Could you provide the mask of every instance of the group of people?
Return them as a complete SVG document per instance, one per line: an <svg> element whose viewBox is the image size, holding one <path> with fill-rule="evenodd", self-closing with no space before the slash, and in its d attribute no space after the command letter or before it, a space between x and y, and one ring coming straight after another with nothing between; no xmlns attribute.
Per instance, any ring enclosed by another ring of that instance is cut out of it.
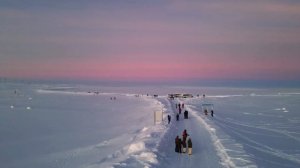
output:
<svg viewBox="0 0 300 168"><path fill-rule="evenodd" d="M176 136L175 141L175 152L180 153L188 153L190 156L192 153L192 140L188 133L187 134L187 130L185 129L182 134L182 138L181 138L178 136ZM184 104L182 103L183 104L177 103L179 104L175 104L176 109L178 109L178 111L176 115L176 120L179 121L179 116L184 108ZM184 118L187 119L188 119L188 112L186 109L184 112ZM169 115L167 116L168 120L168 124L170 124L171 120L171 116Z"/></svg>
<svg viewBox="0 0 300 168"><path fill-rule="evenodd" d="M116 97L110 97L110 100L116 100Z"/></svg>
<svg viewBox="0 0 300 168"><path fill-rule="evenodd" d="M205 116L206 115L208 115L208 110L206 108L204 111ZM213 118L214 116L214 111L212 110L211 109L210 113Z"/></svg>
<svg viewBox="0 0 300 168"><path fill-rule="evenodd" d="M177 136L176 135L175 142L175 152L180 153L188 153L190 156L192 153L192 140L190 136L188 134L186 130L187 129L185 129L182 134L182 139Z"/></svg>
<svg viewBox="0 0 300 168"><path fill-rule="evenodd" d="M178 107L179 113L180 115L183 108L184 110L184 103L180 104L180 103L176 104L175 103L176 110Z"/></svg>
<svg viewBox="0 0 300 168"><path fill-rule="evenodd" d="M184 103L180 104L180 103L176 104L175 105L176 109L178 109L178 113L176 115L176 120L179 121L179 117L182 111L183 108L184 110ZM184 119L188 119L188 112L189 111L185 110L184 115Z"/></svg>

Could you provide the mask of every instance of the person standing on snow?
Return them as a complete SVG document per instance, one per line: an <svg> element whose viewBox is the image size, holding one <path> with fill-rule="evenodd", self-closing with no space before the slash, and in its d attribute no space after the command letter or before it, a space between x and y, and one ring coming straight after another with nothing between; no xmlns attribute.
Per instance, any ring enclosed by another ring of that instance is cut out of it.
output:
<svg viewBox="0 0 300 168"><path fill-rule="evenodd" d="M186 141L186 139L188 135L186 129L185 129L182 134L183 140L184 141Z"/></svg>
<svg viewBox="0 0 300 168"><path fill-rule="evenodd" d="M182 144L182 153L187 153L187 149L186 146L187 148L186 138L184 139L183 137Z"/></svg>
<svg viewBox="0 0 300 168"><path fill-rule="evenodd" d="M170 114L169 116L168 114L168 124L170 124L171 118Z"/></svg>
<svg viewBox="0 0 300 168"><path fill-rule="evenodd" d="M192 153L192 141L190 137L188 137L187 145L188 147L188 154L191 155Z"/></svg>
<svg viewBox="0 0 300 168"><path fill-rule="evenodd" d="M179 147L178 145L179 149L179 153L182 153L182 141L179 137L179 145L178 143Z"/></svg>
<svg viewBox="0 0 300 168"><path fill-rule="evenodd" d="M181 140L178 135L175 140L175 152L180 153L181 153Z"/></svg>
<svg viewBox="0 0 300 168"><path fill-rule="evenodd" d="M179 114L177 112L176 119L178 122L179 120Z"/></svg>
<svg viewBox="0 0 300 168"><path fill-rule="evenodd" d="M176 136L175 141L175 152L177 152L178 154L179 150L178 146L179 140L179 136Z"/></svg>
<svg viewBox="0 0 300 168"><path fill-rule="evenodd" d="M186 140L188 135L186 129L185 129L182 134L182 142L183 152L184 154L187 150L186 149Z"/></svg>

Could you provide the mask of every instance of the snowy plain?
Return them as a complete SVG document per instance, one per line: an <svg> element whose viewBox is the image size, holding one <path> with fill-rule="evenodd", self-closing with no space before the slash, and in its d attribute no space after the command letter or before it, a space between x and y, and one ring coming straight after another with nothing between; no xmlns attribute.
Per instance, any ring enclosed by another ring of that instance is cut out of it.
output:
<svg viewBox="0 0 300 168"><path fill-rule="evenodd" d="M227 167L254 167L293 168L300 167L300 89L290 88L269 89L257 88L188 87L152 86L128 87L106 87L94 85L58 84L36 84L7 82L0 85L0 167L20 168L25 167L39 167L48 168L63 167L67 168L146 167L202 167L206 168ZM191 156L175 153L175 137L182 134L183 129L187 130L193 142L193 152ZM189 119L183 119L182 114L179 121L175 121L175 116L178 110L174 104L185 103L185 110L189 110ZM192 98L171 100L166 97L167 93L190 93L196 96ZM204 103L214 103L214 117L204 115L200 106ZM163 111L164 119L162 123L153 124L153 111ZM166 117L169 113L172 117L171 123L167 124ZM159 94L155 99L152 94ZM201 97L204 92L206 94L205 98Z"/></svg>

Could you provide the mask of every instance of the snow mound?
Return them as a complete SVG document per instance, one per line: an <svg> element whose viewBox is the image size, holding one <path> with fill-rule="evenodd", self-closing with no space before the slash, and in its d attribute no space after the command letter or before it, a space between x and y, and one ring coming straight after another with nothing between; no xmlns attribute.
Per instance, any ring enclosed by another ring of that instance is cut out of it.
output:
<svg viewBox="0 0 300 168"><path fill-rule="evenodd" d="M143 150L145 150L145 146L144 142L139 142L131 144L130 144L128 148L127 154L130 154L142 151Z"/></svg>
<svg viewBox="0 0 300 168"><path fill-rule="evenodd" d="M140 160L144 162L148 162L153 164L157 164L158 163L157 159L157 155L152 152L142 152L141 154L134 156L139 160Z"/></svg>
<svg viewBox="0 0 300 168"><path fill-rule="evenodd" d="M101 159L100 164L90 165L91 168L96 167L100 165L106 167L146 167L144 168L151 167L155 164L158 164L157 156L156 154L158 146L162 136L166 133L167 129L166 123L164 124L159 124L151 126L144 127L130 134L125 137L120 137L120 139L129 140L129 143L121 148L121 149L116 151L112 154L107 155L102 161ZM151 98L145 98L145 100L151 102L151 106L156 107L157 110L165 110L164 105L155 99ZM113 139L111 140L103 141L97 145L97 148L101 148L107 145L113 145Z"/></svg>
<svg viewBox="0 0 300 168"><path fill-rule="evenodd" d="M108 140L104 141L100 143L97 145L95 146L97 147L101 147L106 146L110 144L110 141L106 141Z"/></svg>

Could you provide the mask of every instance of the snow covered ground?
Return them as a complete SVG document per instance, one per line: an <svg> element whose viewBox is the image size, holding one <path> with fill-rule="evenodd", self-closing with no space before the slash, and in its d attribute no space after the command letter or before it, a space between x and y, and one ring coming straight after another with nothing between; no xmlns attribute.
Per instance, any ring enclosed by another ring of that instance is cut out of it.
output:
<svg viewBox="0 0 300 168"><path fill-rule="evenodd" d="M0 89L0 167L18 168L23 167L41 167L46 168L63 167L67 168L132 167L202 167L206 168L229 167L252 167L293 168L300 167L300 89L266 89L179 87L106 87L86 85L72 85L16 83L2 83ZM185 128L193 141L193 155L175 153L175 137L181 134ZM169 114L173 118L169 125L165 118L163 123L155 125L153 121L153 111L164 110L164 117ZM183 119L182 113L179 121L175 121L175 116L178 110L174 107L176 103L185 103L185 110L189 110L189 119ZM190 93L201 96L195 98L170 100L165 96L169 93ZM214 117L204 115L200 106L204 103L214 103ZM152 98L152 94L159 94L158 98ZM206 97L202 98L204 92Z"/></svg>

